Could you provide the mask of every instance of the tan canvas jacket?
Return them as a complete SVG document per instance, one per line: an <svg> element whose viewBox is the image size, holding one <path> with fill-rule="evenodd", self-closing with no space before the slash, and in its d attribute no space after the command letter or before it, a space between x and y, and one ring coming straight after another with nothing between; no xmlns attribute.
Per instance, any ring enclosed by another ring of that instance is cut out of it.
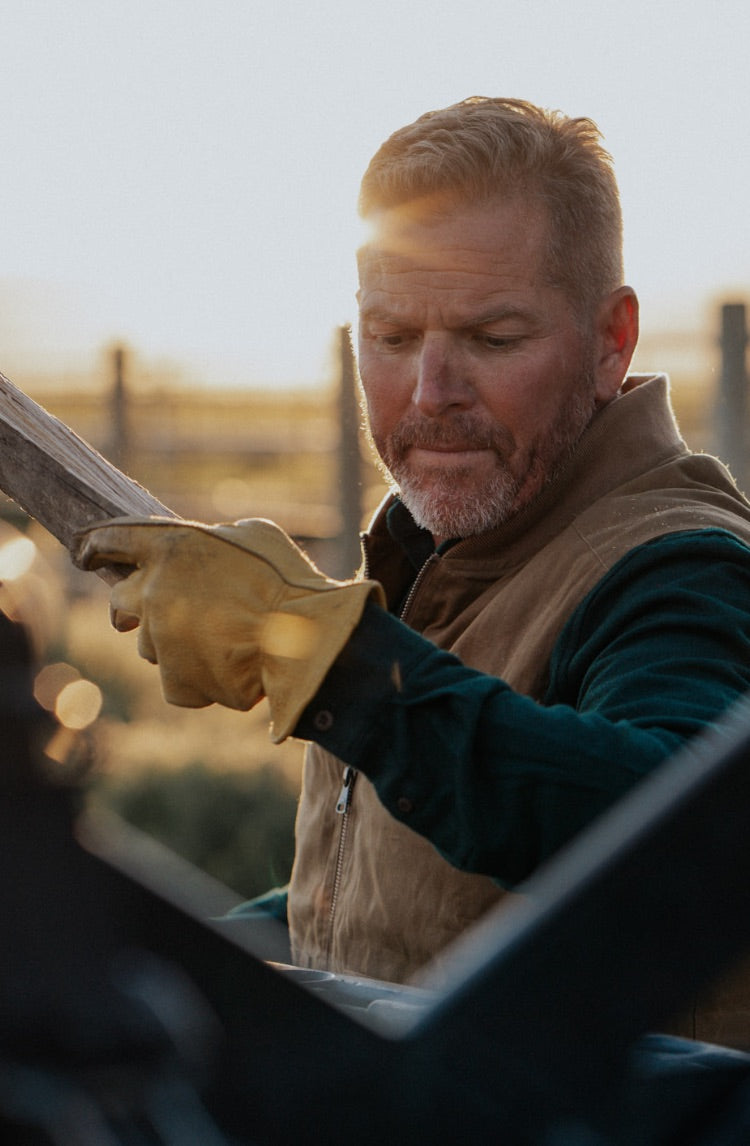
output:
<svg viewBox="0 0 750 1146"><path fill-rule="evenodd" d="M539 700L546 687L550 654L566 620L603 575L631 549L653 538L681 530L713 527L726 528L750 544L750 507L738 493L727 471L711 457L691 454L680 437L669 403L665 376L629 378L623 394L596 417L563 475L530 507L500 529L458 543L425 569L403 619L439 646L453 651L468 665L501 678L522 693ZM459 871L447 863L429 842L392 818L382 805L367 778L358 774L347 816L336 813L345 764L312 744L306 760L289 905L293 957L300 965L342 970L393 981L407 981L430 961L434 970L441 949L506 894L489 878ZM365 540L369 574L382 581L390 603L400 600L411 576L388 535L381 510ZM750 991L744 1029L750 1033Z"/></svg>

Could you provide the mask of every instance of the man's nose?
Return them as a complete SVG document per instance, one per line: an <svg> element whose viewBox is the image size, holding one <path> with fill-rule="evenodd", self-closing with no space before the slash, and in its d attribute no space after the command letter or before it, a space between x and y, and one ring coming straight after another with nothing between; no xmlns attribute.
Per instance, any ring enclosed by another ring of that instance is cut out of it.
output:
<svg viewBox="0 0 750 1146"><path fill-rule="evenodd" d="M444 338L425 336L418 357L416 382L412 398L413 405L427 416L437 417L451 408L466 408L474 403L474 391L461 365L456 349Z"/></svg>

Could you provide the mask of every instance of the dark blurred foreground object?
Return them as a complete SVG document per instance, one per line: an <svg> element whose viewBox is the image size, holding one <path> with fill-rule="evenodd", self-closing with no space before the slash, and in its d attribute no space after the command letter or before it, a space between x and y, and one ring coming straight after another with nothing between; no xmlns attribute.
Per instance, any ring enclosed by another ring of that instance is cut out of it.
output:
<svg viewBox="0 0 750 1146"><path fill-rule="evenodd" d="M252 937L220 923L228 902L220 887L116 823L79 812L76 791L52 784L44 767L43 742L50 725L31 697L32 668L23 630L0 615L1 798L0 1131L15 1146L98 1146L356 1143L502 1142L514 1146L744 1146L750 1139L750 1055L659 1035L647 1035L750 945L750 852L745 821L750 799L750 709L741 705L724 730L660 770L526 886L527 898L517 911L488 916L455 950L455 981L449 990L430 992L269 965L253 953Z"/></svg>

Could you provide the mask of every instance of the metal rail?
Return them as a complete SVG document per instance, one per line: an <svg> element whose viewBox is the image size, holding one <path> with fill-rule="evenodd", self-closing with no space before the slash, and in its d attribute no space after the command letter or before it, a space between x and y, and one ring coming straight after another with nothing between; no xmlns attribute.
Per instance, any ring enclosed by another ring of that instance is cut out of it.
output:
<svg viewBox="0 0 750 1146"><path fill-rule="evenodd" d="M67 1088L96 1112L111 1138L80 1136L69 1141L245 1144L495 1142L544 1146L740 1146L750 1140L750 1055L649 1035L750 945L750 851L746 821L750 798L750 703L743 701L715 733L697 741L648 779L527 883L520 907L488 916L453 949L451 986L440 990L406 990L340 976L301 985L294 975L255 956L251 940L222 926L223 895L195 872L142 845L137 835L79 816L68 794L14 780L0 798L0 924L0 1116L30 1119L37 1108L48 1115L40 1142L66 1142L51 1096ZM151 1137L116 1136L124 1121L149 1124ZM5 754L26 750L10 739Z"/></svg>

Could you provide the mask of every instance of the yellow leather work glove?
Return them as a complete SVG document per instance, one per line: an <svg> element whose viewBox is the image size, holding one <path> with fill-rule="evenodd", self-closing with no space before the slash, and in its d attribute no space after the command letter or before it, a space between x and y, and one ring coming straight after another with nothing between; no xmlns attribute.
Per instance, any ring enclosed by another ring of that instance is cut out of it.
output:
<svg viewBox="0 0 750 1146"><path fill-rule="evenodd" d="M383 604L382 587L375 581L336 582L321 574L281 528L261 518L212 526L167 518L121 517L79 533L73 555L75 563L88 571L112 564L134 569L113 587L111 594L111 622L120 632L139 627L138 650L141 656L159 666L165 700L178 706L200 707L214 702L245 711L266 695L270 704L272 723L271 738L278 743L289 735L358 622L369 596Z"/></svg>

